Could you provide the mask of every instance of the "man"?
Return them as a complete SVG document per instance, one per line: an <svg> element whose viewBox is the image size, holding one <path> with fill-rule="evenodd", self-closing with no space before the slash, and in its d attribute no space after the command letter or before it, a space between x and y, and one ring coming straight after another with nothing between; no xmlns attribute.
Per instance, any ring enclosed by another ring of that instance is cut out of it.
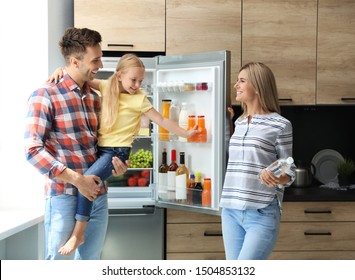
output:
<svg viewBox="0 0 355 280"><path fill-rule="evenodd" d="M27 160L46 177L45 190L46 201L45 210L45 225L46 259L69 259L58 253L59 248L67 241L71 234L75 223L77 190L90 200L94 202L90 220L85 231L85 241L75 252L74 259L100 259L106 233L108 219L107 188L98 186L100 178L94 175L82 175L96 159L96 152L98 121L98 116L100 109L100 98L86 83L94 78L99 69L103 67L102 63L101 36L98 32L88 29L69 28L65 32L59 44L65 60L65 74L59 83L46 85L32 93L28 102L28 110L26 119L25 146ZM127 169L127 165L121 162L118 158L113 158L114 167L113 175L123 174Z"/></svg>

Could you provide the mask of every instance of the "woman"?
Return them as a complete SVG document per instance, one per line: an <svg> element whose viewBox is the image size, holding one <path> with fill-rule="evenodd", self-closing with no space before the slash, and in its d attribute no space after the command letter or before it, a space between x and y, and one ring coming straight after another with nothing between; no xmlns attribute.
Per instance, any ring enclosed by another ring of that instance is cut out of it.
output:
<svg viewBox="0 0 355 280"><path fill-rule="evenodd" d="M276 160L292 156L292 125L288 120L281 116L275 79L271 70L262 63L248 63L240 69L237 82L234 87L236 88L236 101L241 103L243 111L242 115L235 121L235 130L230 140L228 165L220 203L222 210L222 228L224 244L227 259L241 259L246 260L267 259L274 247L278 236L284 187L290 186L295 178L294 165L284 174L277 178L270 172L264 169Z"/></svg>

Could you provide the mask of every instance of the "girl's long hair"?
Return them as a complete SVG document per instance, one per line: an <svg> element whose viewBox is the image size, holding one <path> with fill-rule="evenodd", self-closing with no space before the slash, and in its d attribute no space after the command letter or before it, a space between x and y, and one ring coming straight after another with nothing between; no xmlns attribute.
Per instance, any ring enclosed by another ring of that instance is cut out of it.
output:
<svg viewBox="0 0 355 280"><path fill-rule="evenodd" d="M248 78L252 84L255 89L259 94L257 95L262 108L266 112L275 112L280 113L280 108L278 100L278 94L276 82L274 75L270 68L264 64L259 62L251 62L244 65L239 71L239 72L243 70L246 72ZM243 112L242 117L244 117L247 113L247 105L244 103L242 103Z"/></svg>
<svg viewBox="0 0 355 280"><path fill-rule="evenodd" d="M114 74L108 79L106 90L102 95L103 97L102 101L101 114L101 127L108 131L111 130L116 120L119 108L119 97L120 93L123 89L120 82L118 78L118 74L126 72L129 68L136 67L140 67L145 69L144 64L139 57L134 54L126 54L121 57L118 63Z"/></svg>

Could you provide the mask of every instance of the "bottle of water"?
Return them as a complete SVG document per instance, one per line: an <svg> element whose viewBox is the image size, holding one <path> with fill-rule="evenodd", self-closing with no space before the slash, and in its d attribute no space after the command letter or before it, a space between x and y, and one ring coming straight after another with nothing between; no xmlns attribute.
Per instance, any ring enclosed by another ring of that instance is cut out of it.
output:
<svg viewBox="0 0 355 280"><path fill-rule="evenodd" d="M273 173L274 176L279 177L283 174L288 170L289 170L294 161L292 157L288 157L287 159L281 159L277 160L268 166L266 169L267 170Z"/></svg>

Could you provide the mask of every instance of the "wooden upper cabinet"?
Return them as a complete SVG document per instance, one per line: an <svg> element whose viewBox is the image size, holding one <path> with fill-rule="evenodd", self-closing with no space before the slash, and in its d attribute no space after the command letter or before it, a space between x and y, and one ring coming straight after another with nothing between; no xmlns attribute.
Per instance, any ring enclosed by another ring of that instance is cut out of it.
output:
<svg viewBox="0 0 355 280"><path fill-rule="evenodd" d="M317 0L291 0L287 1L283 0L250 0L243 2L242 39L242 64L253 61L256 62L262 62L269 66L273 72L276 79L281 105L286 105L315 104L316 80L316 36L317 14Z"/></svg>
<svg viewBox="0 0 355 280"><path fill-rule="evenodd" d="M157 52L165 52L165 0L95 0L74 0L74 26L81 28L85 27L99 31L102 36L102 49L106 51L134 51Z"/></svg>
<svg viewBox="0 0 355 280"><path fill-rule="evenodd" d="M241 65L241 0L166 0L166 55L225 50L231 51L231 87L233 93L233 86L237 77L237 72Z"/></svg>
<svg viewBox="0 0 355 280"><path fill-rule="evenodd" d="M317 104L355 104L355 1L351 0L319 0L318 49L318 67L317 71L318 75L317 86Z"/></svg>

